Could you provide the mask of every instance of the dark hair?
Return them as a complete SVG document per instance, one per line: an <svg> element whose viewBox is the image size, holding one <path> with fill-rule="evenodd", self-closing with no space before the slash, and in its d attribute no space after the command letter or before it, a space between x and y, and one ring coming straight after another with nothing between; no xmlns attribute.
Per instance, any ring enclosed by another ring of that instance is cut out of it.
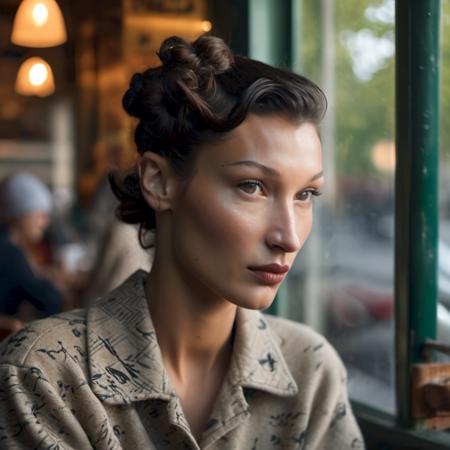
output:
<svg viewBox="0 0 450 450"><path fill-rule="evenodd" d="M251 113L261 115L274 113L299 122L308 121L318 125L326 109L326 97L318 86L303 76L241 56L234 55L222 39L204 34L191 44L178 37L170 37L163 42L158 54L162 65L133 75L130 85L123 98L123 106L129 115L140 119L135 131L135 142L140 155L149 150L166 157L179 176L188 176L192 168L196 146L205 142L212 142L238 126ZM142 231L155 229L155 213L143 198L140 188L138 174L136 168L124 174L115 173L110 175L111 186L120 203L116 210L117 217L127 223L140 224L140 240L143 245Z"/></svg>

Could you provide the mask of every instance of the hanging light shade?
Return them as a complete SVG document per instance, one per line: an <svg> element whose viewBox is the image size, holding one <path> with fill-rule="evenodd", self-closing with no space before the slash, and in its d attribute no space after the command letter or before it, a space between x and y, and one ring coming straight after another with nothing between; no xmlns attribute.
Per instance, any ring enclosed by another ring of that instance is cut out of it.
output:
<svg viewBox="0 0 450 450"><path fill-rule="evenodd" d="M34 95L42 97L48 96L54 92L55 88L53 75L51 67L46 61L39 57L31 57L23 62L19 69L16 80L15 86L15 90L18 94L25 95Z"/></svg>
<svg viewBox="0 0 450 450"><path fill-rule="evenodd" d="M53 47L64 43L67 39L67 35L65 26L63 16L59 7L55 0L25 0L20 4L15 17L11 37L11 41L15 44L28 47Z"/></svg>

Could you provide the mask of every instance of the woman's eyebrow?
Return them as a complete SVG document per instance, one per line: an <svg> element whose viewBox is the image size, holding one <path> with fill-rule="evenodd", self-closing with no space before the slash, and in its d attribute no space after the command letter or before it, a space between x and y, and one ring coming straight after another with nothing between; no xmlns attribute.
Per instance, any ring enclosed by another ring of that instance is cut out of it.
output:
<svg viewBox="0 0 450 450"><path fill-rule="evenodd" d="M258 168L263 171L269 175L274 176L280 176L280 173L276 170L270 167L264 165L255 161L249 160L244 160L242 161L238 161L231 163L221 165L224 166L232 166L241 165L250 166ZM322 177L323 175L323 170L313 176L308 182L312 182Z"/></svg>
<svg viewBox="0 0 450 450"><path fill-rule="evenodd" d="M280 174L278 171L270 167L264 165L255 161L249 160L241 160L243 161L238 161L231 163L221 165L224 166L235 166L239 165L250 166L258 168L263 171L269 175L274 176L279 176Z"/></svg>
<svg viewBox="0 0 450 450"><path fill-rule="evenodd" d="M312 177L309 181L310 182L314 181L322 177L323 175L323 170L319 172Z"/></svg>

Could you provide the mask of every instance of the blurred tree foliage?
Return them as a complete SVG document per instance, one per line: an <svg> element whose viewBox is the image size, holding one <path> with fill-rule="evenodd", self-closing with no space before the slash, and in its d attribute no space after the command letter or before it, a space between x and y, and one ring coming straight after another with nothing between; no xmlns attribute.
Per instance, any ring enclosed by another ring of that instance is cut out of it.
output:
<svg viewBox="0 0 450 450"><path fill-rule="evenodd" d="M336 167L338 175L366 175L377 176L371 161L371 151L375 143L381 140L393 140L395 135L395 55L387 56L389 52L383 51L389 44L394 45L394 30L393 16L388 14L394 7L394 0L347 0L334 2L335 16L336 147ZM321 77L321 53L323 49L321 39L321 14L322 2L315 0L300 0L302 20L301 72L320 83ZM443 0L441 52L441 155L450 161L450 0ZM372 64L378 58L378 64Z"/></svg>

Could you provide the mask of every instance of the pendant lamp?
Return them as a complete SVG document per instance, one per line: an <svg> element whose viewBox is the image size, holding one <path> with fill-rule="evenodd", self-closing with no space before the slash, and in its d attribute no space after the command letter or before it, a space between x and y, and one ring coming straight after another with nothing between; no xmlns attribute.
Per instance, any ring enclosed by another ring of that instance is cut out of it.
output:
<svg viewBox="0 0 450 450"><path fill-rule="evenodd" d="M14 20L13 29L11 37L11 41L15 44L27 47L53 47L64 43L67 39L67 34L62 13L58 5L55 0L23 0L18 9Z"/></svg>
<svg viewBox="0 0 450 450"><path fill-rule="evenodd" d="M35 95L41 97L47 96L53 93L55 89L53 74L50 65L43 59L39 57L31 57L23 62L19 69L15 85L15 90L18 94L25 95Z"/></svg>

